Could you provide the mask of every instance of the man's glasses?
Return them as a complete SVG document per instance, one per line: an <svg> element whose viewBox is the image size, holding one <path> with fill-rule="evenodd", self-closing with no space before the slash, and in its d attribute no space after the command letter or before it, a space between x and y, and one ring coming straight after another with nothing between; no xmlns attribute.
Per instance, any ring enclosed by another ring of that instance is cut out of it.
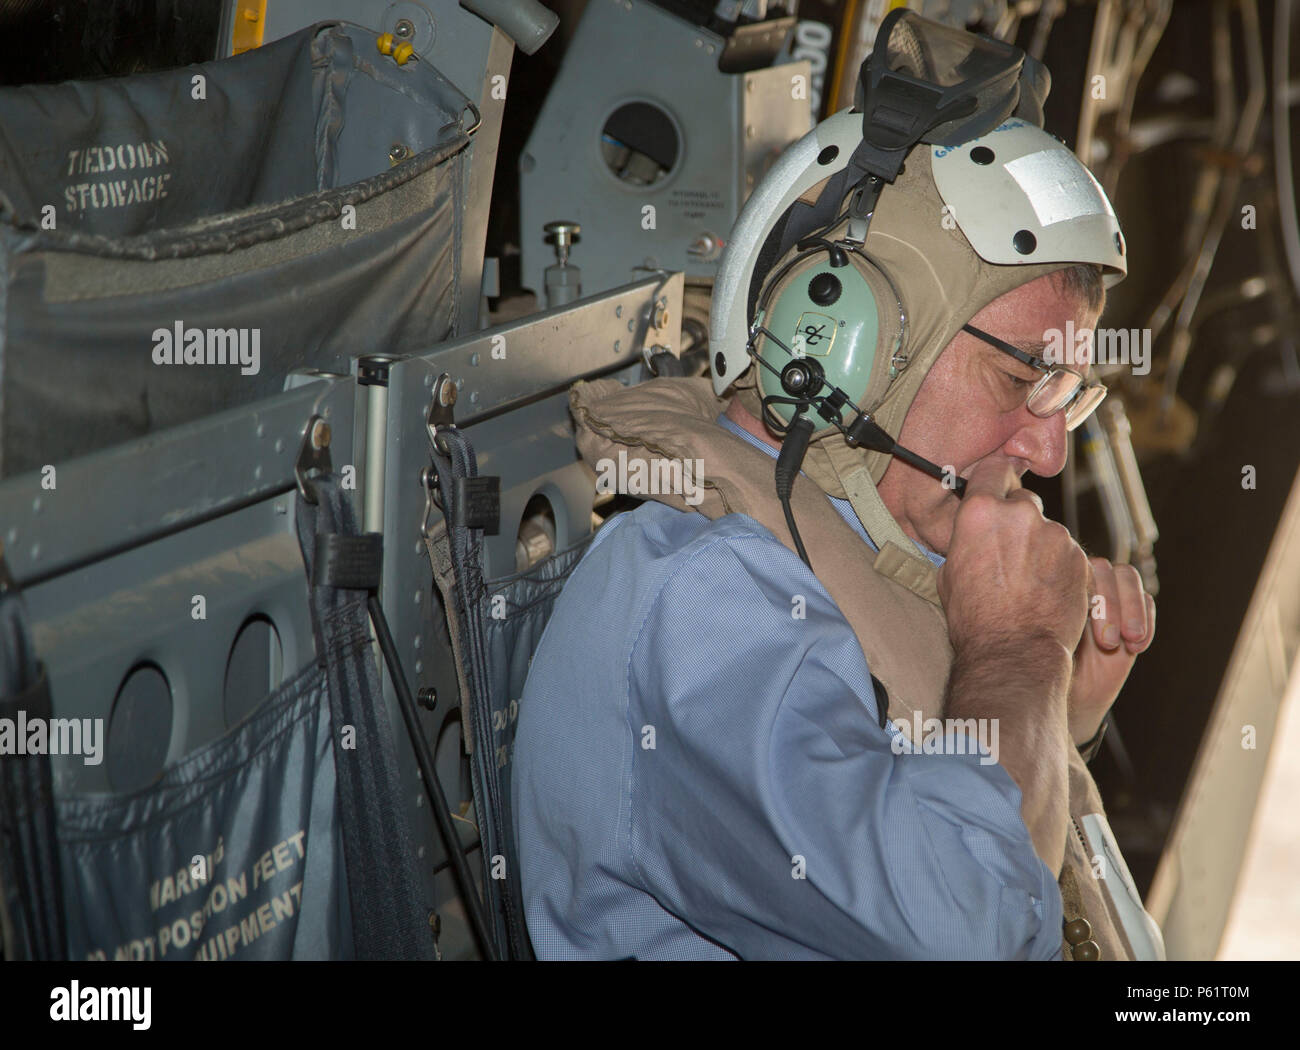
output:
<svg viewBox="0 0 1300 1050"><path fill-rule="evenodd" d="M1088 382L1080 372L1062 365L1050 365L1000 339L966 323L963 330L1044 374L1029 392L1026 402L1031 414L1044 419L1064 410L1067 431L1073 431L1090 416L1107 394L1107 388L1099 382Z"/></svg>

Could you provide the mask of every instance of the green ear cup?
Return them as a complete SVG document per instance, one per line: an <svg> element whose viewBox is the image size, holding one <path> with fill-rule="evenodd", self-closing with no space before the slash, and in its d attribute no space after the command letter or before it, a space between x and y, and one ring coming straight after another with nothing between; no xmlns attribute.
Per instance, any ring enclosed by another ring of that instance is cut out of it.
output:
<svg viewBox="0 0 1300 1050"><path fill-rule="evenodd" d="M788 397L780 382L779 373L796 355L814 358L822 366L828 383L843 390L854 404L860 403L868 387L879 344L880 322L875 295L861 271L853 263L835 268L825 253L818 253L807 265L796 265L776 286L759 316L763 325L792 351L793 355L765 335L758 341L758 354L772 369L759 365L759 389L761 396ZM772 405L772 413L788 424L794 413L794 405ZM813 422L823 425L818 416Z"/></svg>

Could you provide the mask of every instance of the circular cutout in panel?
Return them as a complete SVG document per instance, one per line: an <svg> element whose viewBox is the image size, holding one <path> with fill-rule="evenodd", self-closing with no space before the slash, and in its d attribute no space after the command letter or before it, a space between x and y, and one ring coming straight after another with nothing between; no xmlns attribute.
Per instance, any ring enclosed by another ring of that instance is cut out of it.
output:
<svg viewBox="0 0 1300 1050"><path fill-rule="evenodd" d="M554 554L556 549L556 518L550 500L539 492L531 498L525 508L521 520L516 542L516 572L523 572Z"/></svg>
<svg viewBox="0 0 1300 1050"><path fill-rule="evenodd" d="M283 681L283 652L278 632L268 617L259 614L246 620L237 635L228 657L223 690L223 714L228 728L237 725L256 709Z"/></svg>
<svg viewBox="0 0 1300 1050"><path fill-rule="evenodd" d="M106 749L107 772L110 784L116 792L127 793L143 788L156 780L163 770L169 748L173 721L173 699L167 678L155 664L141 663L129 672L118 691L110 716Z"/></svg>
<svg viewBox="0 0 1300 1050"><path fill-rule="evenodd" d="M621 104L606 120L601 136L601 153L610 171L623 182L637 186L653 185L668 175L676 165L680 152L680 138L674 122L664 110L651 103L638 101Z"/></svg>

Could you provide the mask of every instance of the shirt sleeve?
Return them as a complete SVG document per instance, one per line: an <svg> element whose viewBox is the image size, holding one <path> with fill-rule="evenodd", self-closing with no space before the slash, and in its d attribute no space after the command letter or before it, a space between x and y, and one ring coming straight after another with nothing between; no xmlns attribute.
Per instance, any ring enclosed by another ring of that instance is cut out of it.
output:
<svg viewBox="0 0 1300 1050"><path fill-rule="evenodd" d="M693 929L743 958L1060 959L1062 905L1055 879L1036 854L1020 813L1020 792L1005 770L976 754L895 753L893 725L881 730L864 658L851 628L820 584L796 556L768 534L733 533L692 545L660 589L630 650L628 719L634 745L626 846L642 889Z"/></svg>

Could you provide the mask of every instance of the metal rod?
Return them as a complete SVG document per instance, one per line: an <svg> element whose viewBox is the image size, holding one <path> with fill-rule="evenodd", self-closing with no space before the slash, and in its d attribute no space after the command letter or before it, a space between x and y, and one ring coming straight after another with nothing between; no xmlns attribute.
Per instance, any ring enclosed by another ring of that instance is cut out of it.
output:
<svg viewBox="0 0 1300 1050"><path fill-rule="evenodd" d="M449 806L436 775L433 760L420 728L414 700L407 685L398 654L377 595L373 591L368 594L367 605L380 647L385 658L407 731L411 739L422 779L430 799L430 804L442 838L476 938L483 956L490 961L497 961L495 943L489 932L476 887L460 846L459 838L451 822Z"/></svg>
<svg viewBox="0 0 1300 1050"><path fill-rule="evenodd" d="M365 387L367 394L367 428L363 515L363 530L367 532L384 532L384 497L388 403L388 389L386 383L373 383Z"/></svg>

